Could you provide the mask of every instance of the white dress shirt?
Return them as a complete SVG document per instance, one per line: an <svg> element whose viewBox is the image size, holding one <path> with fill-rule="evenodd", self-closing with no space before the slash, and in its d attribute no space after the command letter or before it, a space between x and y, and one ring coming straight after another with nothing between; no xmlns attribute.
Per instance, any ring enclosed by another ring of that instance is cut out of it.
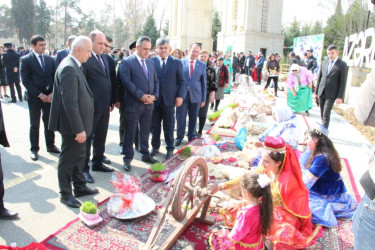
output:
<svg viewBox="0 0 375 250"><path fill-rule="evenodd" d="M142 68L142 60L144 60L144 64L147 72L148 72L147 63L146 64L146 59L142 59L141 57L136 54L138 53L134 53L134 54L138 60Z"/></svg>
<svg viewBox="0 0 375 250"><path fill-rule="evenodd" d="M41 60L39 56L42 55L43 57L44 62L45 62L45 58L43 54L39 54L34 51L33 52L34 54L38 60L39 64L40 64L41 68L43 68Z"/></svg>
<svg viewBox="0 0 375 250"><path fill-rule="evenodd" d="M160 62L160 66L162 69L163 64L163 60L162 59L158 54L157 58L158 58ZM169 56L167 56L164 61L165 67L167 63L167 61Z"/></svg>
<svg viewBox="0 0 375 250"><path fill-rule="evenodd" d="M188 63L189 67L188 65L189 71L189 75L191 76L190 68L191 62L192 61L193 61L193 71L195 69L196 61L196 60L191 60L188 58L187 57L188 61Z"/></svg>
<svg viewBox="0 0 375 250"><path fill-rule="evenodd" d="M68 56L69 56L76 62L79 67L81 67L81 62L78 61L73 55L69 54Z"/></svg>

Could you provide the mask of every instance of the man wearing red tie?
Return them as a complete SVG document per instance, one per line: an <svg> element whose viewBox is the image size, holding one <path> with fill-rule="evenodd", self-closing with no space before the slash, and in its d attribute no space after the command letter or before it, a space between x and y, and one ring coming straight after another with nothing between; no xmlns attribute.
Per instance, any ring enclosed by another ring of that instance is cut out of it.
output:
<svg viewBox="0 0 375 250"><path fill-rule="evenodd" d="M179 146L183 140L185 133L186 121L187 113L189 116L188 137L188 141L193 140L196 136L196 126L199 109L205 105L206 97L206 66L202 61L197 60L201 48L199 44L195 43L190 46L190 49L187 57L182 60L185 82L185 93L182 105L176 110L177 124L177 137L175 142L175 146Z"/></svg>

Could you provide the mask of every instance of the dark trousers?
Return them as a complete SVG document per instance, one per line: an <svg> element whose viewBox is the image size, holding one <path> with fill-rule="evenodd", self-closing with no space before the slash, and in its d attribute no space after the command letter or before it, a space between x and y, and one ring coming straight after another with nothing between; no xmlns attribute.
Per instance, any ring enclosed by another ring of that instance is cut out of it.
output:
<svg viewBox="0 0 375 250"><path fill-rule="evenodd" d="M235 79L237 71L237 67L233 67L233 80L231 81L235 82Z"/></svg>
<svg viewBox="0 0 375 250"><path fill-rule="evenodd" d="M4 188L3 177L3 173L1 159L1 154L0 157L0 213L4 211L5 207L4 208L4 203L3 199L4 195Z"/></svg>
<svg viewBox="0 0 375 250"><path fill-rule="evenodd" d="M275 77L268 77L268 79L264 89L267 89L269 86L271 82L272 79L274 83L274 87L275 95L277 95L278 85L278 78L277 76Z"/></svg>
<svg viewBox="0 0 375 250"><path fill-rule="evenodd" d="M120 116L119 121L120 125L119 126L119 131L120 141L119 145L121 146L123 145L124 133L125 128L124 124L125 118L125 113L123 105L123 103L120 104L119 112Z"/></svg>
<svg viewBox="0 0 375 250"><path fill-rule="evenodd" d="M60 192L62 197L68 197L72 195L72 190L71 183L73 182L74 189L83 189L86 185L85 179L82 173L85 161L86 155L86 143L79 143L75 140L75 136L68 136L62 135L61 152L59 156L58 167L58 177Z"/></svg>
<svg viewBox="0 0 375 250"><path fill-rule="evenodd" d="M185 135L186 123L187 113L189 116L188 139L189 141L193 140L196 136L196 129L197 119L201 103L191 103L190 100L190 96L189 91L186 95L186 97L183 101L182 105L176 109L177 127L177 136L176 140L178 140L182 141Z"/></svg>
<svg viewBox="0 0 375 250"><path fill-rule="evenodd" d="M252 69L251 71L249 67L245 67L245 73L249 76L253 75L252 74Z"/></svg>
<svg viewBox="0 0 375 250"><path fill-rule="evenodd" d="M324 91L320 97L319 95L319 102L321 115L322 123L327 129L329 127L330 117L331 111L333 107L335 100L336 99L327 99L325 96Z"/></svg>
<svg viewBox="0 0 375 250"><path fill-rule="evenodd" d="M40 121L41 111L42 113L42 118L44 125L44 130L45 138L47 149L53 148L55 143L54 138L55 140L55 135L53 131L49 130L48 131L48 127L50 112L51 103L45 103L40 100L33 100L32 102L28 102L29 109L30 123L30 132L31 152L38 152L40 148L39 145L39 139Z"/></svg>
<svg viewBox="0 0 375 250"><path fill-rule="evenodd" d="M97 166L102 164L104 152L105 152L105 146L109 120L110 114L109 116L109 109L108 112L100 113L94 113L94 120L92 134L87 138L86 145L86 157L85 166L83 171L88 172L90 168L88 164L90 159L91 149L91 144L93 148L92 166Z"/></svg>
<svg viewBox="0 0 375 250"><path fill-rule="evenodd" d="M161 123L163 123L164 136L167 147L167 151L174 151L174 118L175 110L174 106L165 106L163 99L163 97L159 97L158 104L154 109L152 117L152 139L151 144L154 149L159 149L161 144L160 140L161 130Z"/></svg>
<svg viewBox="0 0 375 250"><path fill-rule="evenodd" d="M261 75L262 71L262 68L264 67L257 67L256 71L257 69L257 80L258 84L261 84L261 77L262 73Z"/></svg>
<svg viewBox="0 0 375 250"><path fill-rule="evenodd" d="M134 156L133 144L136 137L136 131L139 125L139 139L140 153L145 157L149 156L148 144L149 136L151 130L151 126L153 110L147 110L144 105L143 105L141 110L137 110L137 112L129 111L125 111L125 130L123 144L123 151L125 156L123 157L124 162L131 162Z"/></svg>
<svg viewBox="0 0 375 250"><path fill-rule="evenodd" d="M16 96L15 93L14 84L16 87L17 93L19 100L22 100L22 92L21 88L20 83L9 83L9 85L11 97L12 100L16 100Z"/></svg>

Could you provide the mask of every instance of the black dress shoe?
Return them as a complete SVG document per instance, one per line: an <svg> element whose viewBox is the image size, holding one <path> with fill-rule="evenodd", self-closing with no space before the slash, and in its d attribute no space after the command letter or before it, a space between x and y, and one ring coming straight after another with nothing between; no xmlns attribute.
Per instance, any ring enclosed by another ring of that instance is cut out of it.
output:
<svg viewBox="0 0 375 250"><path fill-rule="evenodd" d="M201 138L202 134L201 133L197 133L197 138Z"/></svg>
<svg viewBox="0 0 375 250"><path fill-rule="evenodd" d="M94 179L93 178L89 172L83 172L83 174L85 178L86 183L94 183Z"/></svg>
<svg viewBox="0 0 375 250"><path fill-rule="evenodd" d="M38 153L36 152L31 152L30 157L33 161L37 161L38 159Z"/></svg>
<svg viewBox="0 0 375 250"><path fill-rule="evenodd" d="M131 163L129 162L125 162L123 167L126 172L130 172L131 170Z"/></svg>
<svg viewBox="0 0 375 250"><path fill-rule="evenodd" d="M78 200L71 196L67 197L60 197L60 202L69 207L75 208L79 208L81 205L81 204Z"/></svg>
<svg viewBox="0 0 375 250"><path fill-rule="evenodd" d="M110 158L109 160L106 156L103 156L103 160L101 161L105 164L109 164L107 165L111 164Z"/></svg>
<svg viewBox="0 0 375 250"><path fill-rule="evenodd" d="M6 209L4 211L0 213L0 219L13 219L17 217L18 215L18 213L17 212Z"/></svg>
<svg viewBox="0 0 375 250"><path fill-rule="evenodd" d="M86 187L82 189L75 189L74 192L74 196L76 197L80 197L84 196L91 195L99 193L98 189L94 188L93 189Z"/></svg>
<svg viewBox="0 0 375 250"><path fill-rule="evenodd" d="M150 154L151 156L155 156L158 152L159 154L159 149L152 149L151 153Z"/></svg>
<svg viewBox="0 0 375 250"><path fill-rule="evenodd" d="M10 96L6 94L5 93L4 97L9 98Z"/></svg>
<svg viewBox="0 0 375 250"><path fill-rule="evenodd" d="M16 103L18 101L14 100L10 100L10 101L7 102L9 103Z"/></svg>
<svg viewBox="0 0 375 250"><path fill-rule="evenodd" d="M151 156L142 156L142 161L144 162L153 164L159 162Z"/></svg>
<svg viewBox="0 0 375 250"><path fill-rule="evenodd" d="M168 152L167 150L166 158L164 159L166 159L170 158L173 154L173 152L174 151L170 150Z"/></svg>
<svg viewBox="0 0 375 250"><path fill-rule="evenodd" d="M53 148L49 148L48 147L47 152L56 153L61 153L60 149L59 149L55 146L51 147Z"/></svg>
<svg viewBox="0 0 375 250"><path fill-rule="evenodd" d="M175 144L176 147L181 145L181 140L177 140L176 139Z"/></svg>
<svg viewBox="0 0 375 250"><path fill-rule="evenodd" d="M112 168L110 168L102 164L98 165L92 166L92 171L108 172L114 172L114 169Z"/></svg>
<svg viewBox="0 0 375 250"><path fill-rule="evenodd" d="M309 111L305 111L305 116L309 116L309 114L310 116Z"/></svg>

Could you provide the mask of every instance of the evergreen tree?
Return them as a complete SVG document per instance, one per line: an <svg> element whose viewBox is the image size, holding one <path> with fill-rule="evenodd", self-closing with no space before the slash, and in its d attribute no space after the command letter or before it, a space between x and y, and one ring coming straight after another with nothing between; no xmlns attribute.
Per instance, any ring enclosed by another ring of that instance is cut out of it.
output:
<svg viewBox="0 0 375 250"><path fill-rule="evenodd" d="M79 0L60 0L60 6L62 13L62 22L64 26L64 42L66 41L69 34L68 33L68 28L72 29L74 25L74 23L78 20L74 18L82 14L82 11L78 5L79 4Z"/></svg>
<svg viewBox="0 0 375 250"><path fill-rule="evenodd" d="M322 23L321 21L316 21L313 27L312 27L310 35L320 34L324 33Z"/></svg>
<svg viewBox="0 0 375 250"><path fill-rule="evenodd" d="M218 33L221 29L221 21L219 17L219 12L216 10L215 9L213 16L212 25L212 29L213 47L213 51L216 51L217 49L217 35Z"/></svg>
<svg viewBox="0 0 375 250"><path fill-rule="evenodd" d="M165 23L164 28L162 28L162 30L164 34L164 36L168 36L169 32L169 20L166 20Z"/></svg>
<svg viewBox="0 0 375 250"><path fill-rule="evenodd" d="M50 24L52 20L51 13L51 12L47 6L45 0L40 0L38 5L34 6L36 7L36 14L35 23L36 33L45 37L49 34L50 30Z"/></svg>
<svg viewBox="0 0 375 250"><path fill-rule="evenodd" d="M11 9L6 5L4 4L0 6L0 37L6 38L11 37L13 36L14 30L14 24L13 19L11 15Z"/></svg>
<svg viewBox="0 0 375 250"><path fill-rule="evenodd" d="M12 0L11 3L11 12L14 19L15 26L17 30L18 34L18 38L21 43L24 39L29 43L33 34L34 34L34 26L35 8L34 1L32 0Z"/></svg>
<svg viewBox="0 0 375 250"><path fill-rule="evenodd" d="M160 35L157 29L155 24L155 20L153 16L151 15L150 14L147 18L142 30L139 35L142 36L149 36L147 37L151 38L152 44L152 49L153 47L154 49L156 40L160 37Z"/></svg>

